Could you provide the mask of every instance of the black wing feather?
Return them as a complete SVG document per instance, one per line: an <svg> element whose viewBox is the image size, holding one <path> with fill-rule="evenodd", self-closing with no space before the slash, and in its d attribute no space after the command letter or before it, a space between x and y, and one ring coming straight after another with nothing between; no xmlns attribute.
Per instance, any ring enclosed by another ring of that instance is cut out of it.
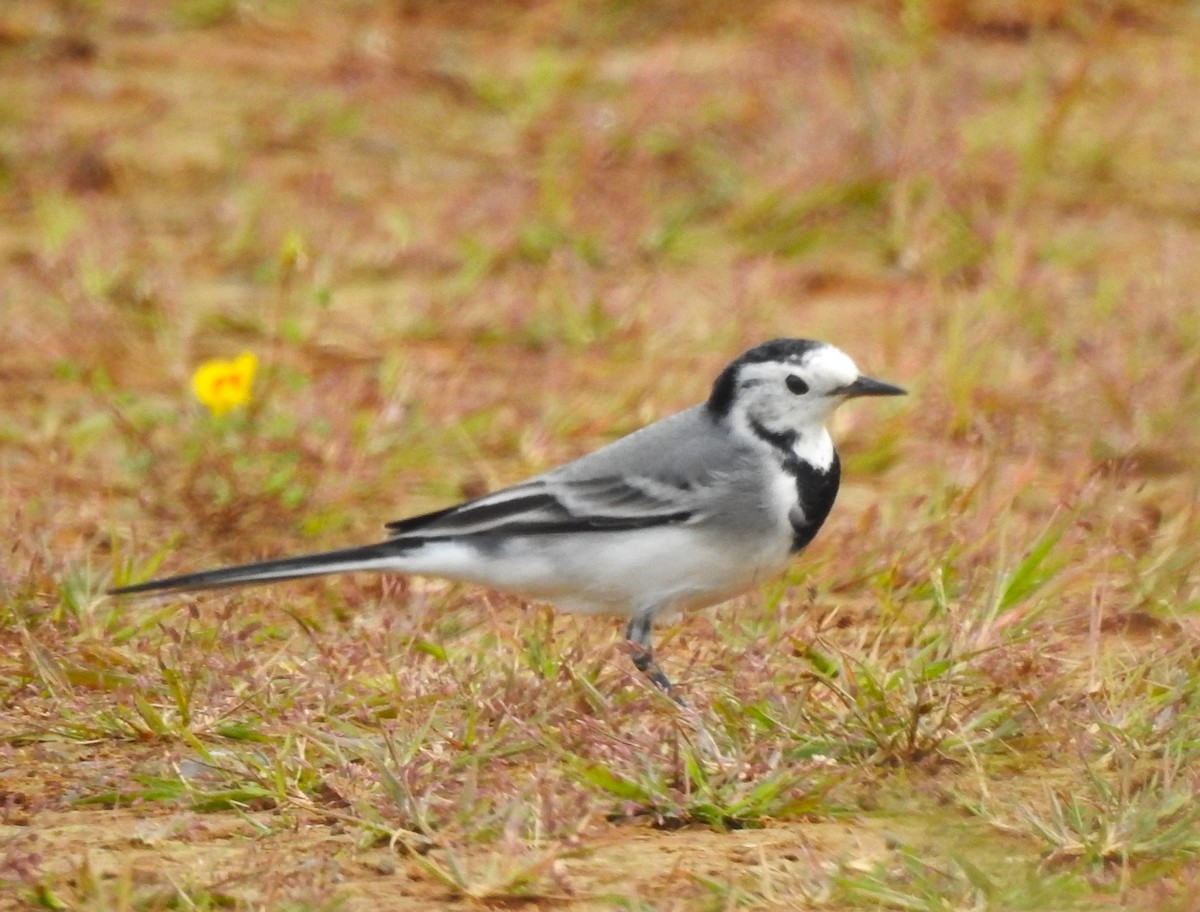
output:
<svg viewBox="0 0 1200 912"><path fill-rule="evenodd" d="M585 480L557 482L557 489L546 482L529 483L506 489L438 511L388 523L386 527L393 539L412 537L428 538L551 534L582 531L624 531L685 522L693 517L693 511L681 508L679 504L637 486L632 480L609 476Z"/></svg>

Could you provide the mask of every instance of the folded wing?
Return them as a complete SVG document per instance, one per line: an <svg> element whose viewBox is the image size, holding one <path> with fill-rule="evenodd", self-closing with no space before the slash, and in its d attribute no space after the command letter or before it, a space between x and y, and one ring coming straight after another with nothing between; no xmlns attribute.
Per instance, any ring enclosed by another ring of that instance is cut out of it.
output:
<svg viewBox="0 0 1200 912"><path fill-rule="evenodd" d="M698 499L690 487L670 484L646 477L609 476L585 479L568 480L542 477L443 510L387 524L392 540L411 538L424 540L453 537L531 535L571 532L632 530L662 525L687 523L697 517Z"/></svg>

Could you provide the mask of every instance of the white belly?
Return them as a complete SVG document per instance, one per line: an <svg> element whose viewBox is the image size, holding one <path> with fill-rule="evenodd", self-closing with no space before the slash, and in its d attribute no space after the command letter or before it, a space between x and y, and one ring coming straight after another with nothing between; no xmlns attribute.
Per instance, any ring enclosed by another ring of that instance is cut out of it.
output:
<svg viewBox="0 0 1200 912"><path fill-rule="evenodd" d="M489 551L459 542L431 543L396 560L395 571L476 583L532 599L549 601L568 611L625 615L700 607L724 601L778 574L788 562L790 535L772 536L765 547L762 535L747 536L745 541L725 540L718 546L689 526L668 526L631 532L574 533L565 539L554 536L515 538Z"/></svg>

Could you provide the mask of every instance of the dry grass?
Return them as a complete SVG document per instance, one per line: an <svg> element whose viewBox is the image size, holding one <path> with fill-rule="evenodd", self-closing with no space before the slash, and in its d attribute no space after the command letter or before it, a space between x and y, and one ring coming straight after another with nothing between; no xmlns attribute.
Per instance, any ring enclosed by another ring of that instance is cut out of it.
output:
<svg viewBox="0 0 1200 912"><path fill-rule="evenodd" d="M1038 3L506 3L34 0L0 7L0 509L6 541L0 573L0 906L90 910L511 908L588 909L1190 909L1200 871L1200 629L1200 306L1200 62L1194 5L1148 0ZM870 371L913 388L907 402L849 407L838 421L847 481L830 523L785 581L662 630L660 657L696 709L689 715L647 688L619 655L615 623L565 617L471 589L361 577L187 600L115 603L99 594L112 580L373 539L381 523L537 471L703 397L715 370L749 343L784 333L833 340ZM189 400L188 377L200 359L254 350L265 368L252 409L214 420Z"/></svg>

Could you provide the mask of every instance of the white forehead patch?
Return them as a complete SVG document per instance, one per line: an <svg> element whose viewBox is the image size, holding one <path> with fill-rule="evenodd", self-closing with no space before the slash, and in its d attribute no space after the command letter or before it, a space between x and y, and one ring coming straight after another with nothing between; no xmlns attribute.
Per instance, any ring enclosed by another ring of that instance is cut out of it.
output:
<svg viewBox="0 0 1200 912"><path fill-rule="evenodd" d="M858 368L850 357L834 346L826 345L812 351L805 356L802 362L814 378L818 378L830 388L837 388L854 382L860 375Z"/></svg>

